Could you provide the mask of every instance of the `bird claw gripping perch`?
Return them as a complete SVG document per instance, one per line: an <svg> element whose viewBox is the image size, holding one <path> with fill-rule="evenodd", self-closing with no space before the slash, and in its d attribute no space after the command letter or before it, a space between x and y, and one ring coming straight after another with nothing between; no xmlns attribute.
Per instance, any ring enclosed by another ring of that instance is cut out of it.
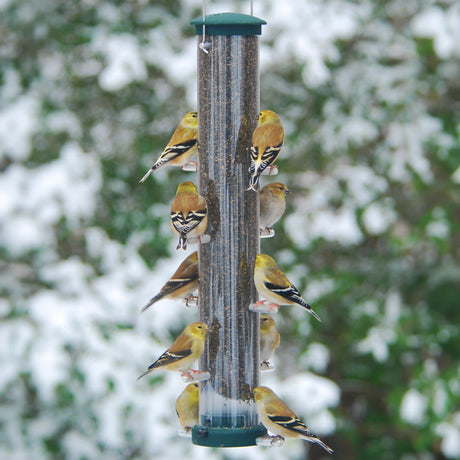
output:
<svg viewBox="0 0 460 460"><path fill-rule="evenodd" d="M259 237L262 238L270 238L275 236L275 230L269 227L267 227L263 229L259 229Z"/></svg>
<svg viewBox="0 0 460 460"><path fill-rule="evenodd" d="M190 369L183 369L185 370L180 370L182 379L184 381L187 383L193 382L197 382L206 380L210 379L210 373L206 371L202 371Z"/></svg>
<svg viewBox="0 0 460 460"><path fill-rule="evenodd" d="M190 295L190 296L183 298L183 302L184 302L186 307L198 306L198 296Z"/></svg>
<svg viewBox="0 0 460 460"><path fill-rule="evenodd" d="M285 438L279 435L275 436L265 435L266 436L256 438L256 443L258 446L269 447L280 447L284 444Z"/></svg>
<svg viewBox="0 0 460 460"><path fill-rule="evenodd" d="M280 305L279 305L275 303L270 303L266 304L267 300L263 300L252 304L249 307L250 310L254 312L265 313L276 313L279 311Z"/></svg>

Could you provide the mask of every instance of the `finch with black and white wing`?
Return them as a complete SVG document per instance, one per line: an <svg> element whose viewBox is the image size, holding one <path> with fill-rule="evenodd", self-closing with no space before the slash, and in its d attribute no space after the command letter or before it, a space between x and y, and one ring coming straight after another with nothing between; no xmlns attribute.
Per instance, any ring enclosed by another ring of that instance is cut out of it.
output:
<svg viewBox="0 0 460 460"><path fill-rule="evenodd" d="M178 185L176 196L172 203L170 212L172 229L179 235L179 242L176 249L183 247L184 251L187 247L187 238L193 236L198 238L205 232L207 225L207 206L206 201L198 192L193 182L184 182Z"/></svg>
<svg viewBox="0 0 460 460"><path fill-rule="evenodd" d="M265 169L273 164L278 157L284 141L284 130L279 117L274 111L268 110L264 110L259 113L258 125L253 132L252 141L252 145L250 151L250 165L249 169L250 179L248 190L257 191L260 176Z"/></svg>
<svg viewBox="0 0 460 460"><path fill-rule="evenodd" d="M169 349L164 352L159 358L148 367L146 371L139 376L138 380L146 375L158 370L181 371L183 375L191 376L197 373L197 376L202 371L196 371L189 368L202 354L204 350L205 340L206 335L209 330L208 326L202 322L193 322L187 326L174 342Z"/></svg>
<svg viewBox="0 0 460 460"><path fill-rule="evenodd" d="M193 111L188 113L183 117L165 148L160 156L139 182L142 183L155 171L160 168L166 166L182 166L189 162L193 156L197 153L198 139L198 113Z"/></svg>
<svg viewBox="0 0 460 460"><path fill-rule="evenodd" d="M188 306L188 296L198 289L199 282L198 261L198 254L196 250L186 258L180 265L176 271L161 289L159 293L150 299L150 301L142 308L142 312L144 311L156 302L164 298L172 299L173 300L185 298Z"/></svg>
<svg viewBox="0 0 460 460"><path fill-rule="evenodd" d="M312 433L308 428L286 404L270 389L264 386L260 386L253 389L253 394L260 420L265 427L273 434L288 438L301 439L320 445L326 452L332 454L334 451L328 446L317 436Z"/></svg>
<svg viewBox="0 0 460 460"><path fill-rule="evenodd" d="M280 305L299 305L303 307L313 316L319 321L322 321L309 304L306 303L295 286L291 283L276 263L272 257L265 254L258 254L256 257L254 273L254 282L260 296L265 299L254 304L250 308L254 311L264 312L269 311L277 311ZM265 307L264 303L267 301L274 302Z"/></svg>

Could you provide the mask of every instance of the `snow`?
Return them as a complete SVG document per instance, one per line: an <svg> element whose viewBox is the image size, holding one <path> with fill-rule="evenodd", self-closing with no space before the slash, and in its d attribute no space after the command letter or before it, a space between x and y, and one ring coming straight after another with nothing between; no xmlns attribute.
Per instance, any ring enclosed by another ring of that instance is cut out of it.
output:
<svg viewBox="0 0 460 460"><path fill-rule="evenodd" d="M401 402L400 409L400 417L405 421L413 425L418 426L424 424L426 420L426 412L428 404L428 401L426 397L415 389L409 389L405 394Z"/></svg>
<svg viewBox="0 0 460 460"><path fill-rule="evenodd" d="M432 38L434 42L434 48L438 56L442 59L449 59L459 55L460 32L458 26L460 22L460 5L456 3L445 11L436 6L432 6L424 10L414 17L411 25L412 31L416 36Z"/></svg>
<svg viewBox="0 0 460 460"><path fill-rule="evenodd" d="M0 159L7 157L20 161L25 159L30 155L32 147L32 137L39 127L38 119L40 107L39 100L35 94L29 93L17 97L16 99L5 105L1 99L0 110ZM9 90L5 90L8 95Z"/></svg>
<svg viewBox="0 0 460 460"><path fill-rule="evenodd" d="M126 10L107 1L86 0L83 7L94 8L98 23L92 30L90 43L78 45L69 59L48 40L48 25L35 25L33 35L49 45L37 51L37 76L26 82L18 69L5 65L0 84L0 238L5 255L13 261L4 272L3 287L12 297L0 300L0 391L7 393L0 422L5 432L0 459L48 458L41 438L53 436L61 425L71 427L62 437L68 458L129 458L126 445L145 446L144 458L161 458L167 445L171 458L220 459L222 454L178 438L173 402L184 386L177 373L159 373L136 382L136 377L169 346L184 326L197 318L197 309L164 299L141 315L141 306L154 295L188 254L174 251L175 241L170 242L171 258L159 260L154 270L149 270L137 250L148 237L140 231L128 236L127 245L110 237L104 229L90 226L97 212L104 184L102 160L114 157L114 136L121 151L133 141L137 125L148 119L142 105L121 108L117 116L122 124L116 134L105 113L89 127L74 108L65 77L66 71L79 80L97 79L100 89L117 98L129 85L148 81L150 69L162 76L149 81L159 103L171 108L177 86L185 89L183 105L196 108L196 37L191 37L187 17L201 7L201 0L185 0L180 16L163 15L161 24L139 35L118 32L117 26ZM329 1L283 2L255 2L255 14L269 22L263 29L260 70L262 81L280 81L279 70L300 63L302 70L290 95L304 99L306 90L332 91L321 112L322 122L301 134L302 146L286 146L286 159L299 147L317 146L330 161L323 171L301 171L286 179L305 192L289 197L292 211L279 223L298 248L306 248L322 239L350 248L363 242L363 232L380 236L394 225L407 232L398 218L393 201L384 198L390 181L407 182L415 172L426 185L435 183L429 156L433 144L437 156L444 159L456 140L429 110L425 100L433 96L432 82L419 80L421 65L414 38L431 38L446 75L456 71L454 60L459 56L459 4L445 8L394 2L400 16L412 16L410 27L400 34L386 21L375 20L372 2ZM298 371L283 381L276 373L262 374L262 383L272 387L317 434L333 434L337 426L331 410L340 404L340 387L322 375L332 359L327 343L309 342L299 349ZM452 395L460 395L457 375L444 384L435 358L423 361L423 379L435 382L426 394L410 387L399 405L401 419L416 427L426 424L430 408L442 420L435 428L445 457L460 458L460 413L447 413ZM382 309L380 300L365 300L352 307L351 315L374 323L355 345L358 353L371 354L378 363L385 363L397 336L397 326L405 311L401 292L389 290ZM226 458L247 460L295 459L304 456L302 442L287 442L283 450L252 448L226 450ZM292 268L292 280L308 279L303 296L312 303L335 289L334 279L314 277L308 264ZM83 252L62 258L57 229L63 221L73 236L84 239ZM425 228L427 236L442 239L450 237L449 216L434 210ZM18 20L32 24L56 2L50 1L18 5ZM35 154L37 134L64 140L45 163ZM166 133L181 116L173 111L150 125L150 134ZM56 405L56 390L64 387L70 392L78 410L70 414ZM340 41L353 40L361 59L343 66ZM343 150L375 144L375 158L349 160ZM27 401L25 379L37 397L38 414L23 425ZM291 134L306 107L285 107L286 131ZM301 308L290 314L306 338L313 328ZM138 2L155 21L165 11L145 0ZM152 215L167 215L169 208L165 203L154 203L142 212ZM210 13L235 10L235 1L210 3ZM293 251L286 249L280 253L279 265L295 263ZM4 43L0 51L7 60L18 50ZM426 337L408 336L409 347L421 346ZM155 178L164 183L170 176L163 169ZM452 183L460 184L460 167L451 176ZM448 340L450 331L439 330L438 340ZM440 95L446 90L444 81L435 82ZM0 0L2 12L15 2ZM166 218L159 231L170 234ZM390 59L399 62L388 67L380 62Z"/></svg>
<svg viewBox="0 0 460 460"><path fill-rule="evenodd" d="M101 53L105 58L106 62L106 66L99 75L98 80L102 89L108 91L117 91L122 89L133 81L144 81L147 77L147 70L142 56L140 46L135 36L129 34L107 35L102 32L94 37L93 44L94 51Z"/></svg>
<svg viewBox="0 0 460 460"><path fill-rule="evenodd" d="M452 414L450 421L440 423L436 428L436 433L442 438L441 449L444 455L448 458L460 458L460 412L456 412Z"/></svg>

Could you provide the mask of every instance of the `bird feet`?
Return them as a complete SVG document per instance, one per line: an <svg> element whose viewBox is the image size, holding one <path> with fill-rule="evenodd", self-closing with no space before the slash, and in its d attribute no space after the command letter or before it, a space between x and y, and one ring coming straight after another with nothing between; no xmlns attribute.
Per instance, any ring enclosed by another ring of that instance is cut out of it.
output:
<svg viewBox="0 0 460 460"><path fill-rule="evenodd" d="M275 232L272 228L268 227L259 229L259 234L260 238L270 238L275 236Z"/></svg>
<svg viewBox="0 0 460 460"><path fill-rule="evenodd" d="M180 370L182 379L187 383L192 382L197 382L206 380L210 379L210 373L206 371L202 371L190 369L182 369Z"/></svg>
<svg viewBox="0 0 460 460"><path fill-rule="evenodd" d="M275 303L267 303L266 304L267 300L262 300L250 305L249 309L254 312L265 313L277 313L280 307L281 306Z"/></svg>
<svg viewBox="0 0 460 460"><path fill-rule="evenodd" d="M265 361L260 363L260 371L266 371L264 372L273 371L275 368L275 366L271 363L269 361Z"/></svg>
<svg viewBox="0 0 460 460"><path fill-rule="evenodd" d="M266 436L256 438L256 443L258 446L269 447L280 447L284 444L285 438L279 435L275 436L271 436L267 434Z"/></svg>
<svg viewBox="0 0 460 460"><path fill-rule="evenodd" d="M262 175L264 175L273 176L278 174L278 166L276 165L271 165L262 171Z"/></svg>
<svg viewBox="0 0 460 460"><path fill-rule="evenodd" d="M198 306L198 296L194 296L193 294L188 297L183 298L184 303L185 301L185 306L187 307Z"/></svg>
<svg viewBox="0 0 460 460"><path fill-rule="evenodd" d="M196 172L198 168L198 163L193 161L180 166L183 171Z"/></svg>

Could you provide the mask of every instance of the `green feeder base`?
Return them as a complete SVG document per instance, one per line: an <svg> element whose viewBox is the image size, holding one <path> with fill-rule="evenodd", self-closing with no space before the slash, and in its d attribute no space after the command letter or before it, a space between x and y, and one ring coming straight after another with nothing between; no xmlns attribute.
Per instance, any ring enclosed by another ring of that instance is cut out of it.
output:
<svg viewBox="0 0 460 460"><path fill-rule="evenodd" d="M256 446L256 438L264 436L267 434L267 430L261 425L247 428L218 428L195 425L192 429L192 442L196 445L211 447L235 447Z"/></svg>

